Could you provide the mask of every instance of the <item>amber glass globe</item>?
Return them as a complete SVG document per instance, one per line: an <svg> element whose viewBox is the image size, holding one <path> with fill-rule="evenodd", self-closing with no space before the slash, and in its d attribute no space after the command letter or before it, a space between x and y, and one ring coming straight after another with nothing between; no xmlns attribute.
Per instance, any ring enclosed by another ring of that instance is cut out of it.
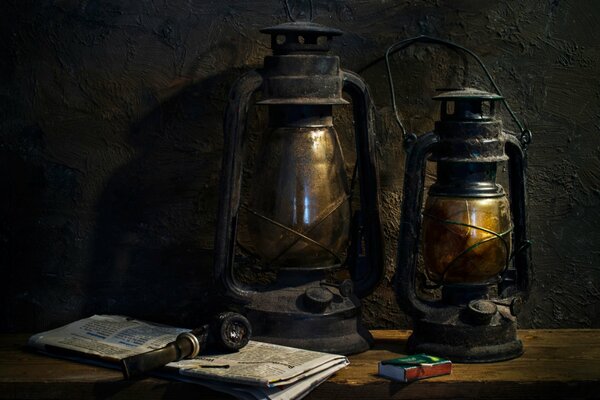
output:
<svg viewBox="0 0 600 400"><path fill-rule="evenodd" d="M487 198L434 196L428 195L423 214L423 254L426 273L432 281L444 284L454 284L461 283L468 284L489 282L495 280L506 265L510 254L512 225L508 200L506 196Z"/></svg>
<svg viewBox="0 0 600 400"><path fill-rule="evenodd" d="M350 204L348 196L349 189L341 149L333 126L326 124L321 126L279 127L271 130L262 144L257 160L248 214L248 232L255 251L269 267L302 269L307 268L327 268L341 263L342 256L348 245L350 224Z"/></svg>

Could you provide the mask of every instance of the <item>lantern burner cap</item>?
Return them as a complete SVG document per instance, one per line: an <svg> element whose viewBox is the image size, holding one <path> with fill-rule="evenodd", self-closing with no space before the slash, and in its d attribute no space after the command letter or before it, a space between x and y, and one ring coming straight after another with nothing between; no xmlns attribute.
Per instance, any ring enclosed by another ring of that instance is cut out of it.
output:
<svg viewBox="0 0 600 400"><path fill-rule="evenodd" d="M316 34L326 36L338 36L343 34L343 31L308 21L297 21L295 22L287 22L282 24L261 29L259 32L273 35L295 33L295 34L308 33Z"/></svg>
<svg viewBox="0 0 600 400"><path fill-rule="evenodd" d="M451 89L447 91L445 89L441 89L445 91L433 97L434 100L447 101L473 100L490 101L494 101L501 100L504 98L497 94L476 89L472 88L463 88L461 89Z"/></svg>

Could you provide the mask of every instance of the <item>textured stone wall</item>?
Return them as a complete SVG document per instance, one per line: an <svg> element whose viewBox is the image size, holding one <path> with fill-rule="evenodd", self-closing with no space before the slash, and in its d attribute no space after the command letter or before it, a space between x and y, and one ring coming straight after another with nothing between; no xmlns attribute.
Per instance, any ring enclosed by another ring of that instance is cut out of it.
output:
<svg viewBox="0 0 600 400"><path fill-rule="evenodd" d="M91 0L5 0L0 7L0 182L3 194L0 198L0 328L4 331L46 329L96 312L123 313L159 321L190 325L214 304L214 290L210 284L211 257L222 146L222 116L230 85L244 71L259 66L270 51L268 38L257 30L285 21L285 13L279 1ZM391 286L395 253L404 158L399 130L392 122L384 65L376 61L391 42L423 33L451 40L469 47L483 58L518 115L529 125L535 136L529 151L529 207L536 285L520 319L521 327L600 327L600 97L599 42L600 5L595 0L483 1L384 0L314 1L316 21L348 32L334 41L333 49L346 68L360 72L371 87L379 113L378 133L388 270L380 289L365 301L365 319L370 327L406 327L410 322L396 306ZM477 66L463 55L438 48L418 46L394 57L393 64L399 107L409 129L416 132L430 131L438 112L430 99L436 88L460 85L489 88ZM350 144L350 111L341 109L335 112L342 143ZM307 14L308 2L290 2L300 19ZM255 124L265 123L259 112ZM508 127L514 129L506 115L502 115Z"/></svg>

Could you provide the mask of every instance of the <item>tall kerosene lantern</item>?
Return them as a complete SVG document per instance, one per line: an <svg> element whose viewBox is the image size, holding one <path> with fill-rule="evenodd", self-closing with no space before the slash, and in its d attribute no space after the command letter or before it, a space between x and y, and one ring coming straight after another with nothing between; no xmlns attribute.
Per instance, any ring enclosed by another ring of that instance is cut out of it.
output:
<svg viewBox="0 0 600 400"><path fill-rule="evenodd" d="M529 245L526 228L525 148L531 137L530 132L523 128L521 138L503 131L501 120L496 115L497 103L504 99L500 95L473 89L448 90L433 98L441 102L441 115L432 132L423 135L408 145L405 173L401 222L398 243L398 262L396 276L396 287L399 304L411 313L414 319L414 331L408 342L408 350L446 357L456 362L491 362L517 357L523 353L522 343L517 337L517 315L522 302L528 295L531 271ZM431 288L441 289L441 299L428 301L418 294L415 283L419 253ZM436 181L430 186L423 206L426 162L428 158L437 166ZM499 162L508 162L509 194L495 181ZM447 44L455 48L464 49L451 43L429 38L420 38L423 42ZM497 87L484 67L493 85Z"/></svg>
<svg viewBox="0 0 600 400"><path fill-rule="evenodd" d="M495 102L501 99L499 95L472 89L445 92L433 98L441 101L441 116L433 132L421 136L410 150L406 161L397 273L397 288L399 301L412 312L415 318L414 331L409 341L409 351L446 356L455 362L486 362L513 358L522 354L522 345L516 334L516 316L529 285L529 258L522 246L526 246L524 160L522 147L516 136L502 132L501 121L494 116ZM440 301L427 302L417 297L414 284L420 236L425 271L430 281L441 288L442 294ZM437 163L437 179L429 189L423 210L422 205L426 158L430 154L430 160ZM497 163L509 160L510 197L496 181ZM509 266L513 260L513 241L520 250L514 257L514 269Z"/></svg>
<svg viewBox="0 0 600 400"><path fill-rule="evenodd" d="M328 54L332 38L343 32L310 22L289 22L260 31L270 35L273 54L264 59L264 68L243 75L231 90L224 123L225 143L221 181L215 250L214 274L228 297L242 304L246 315L252 324L254 339L308 349L346 354L367 350L371 338L360 322L360 298L371 293L383 275L383 252L378 200L378 178L374 150L373 109L366 85L358 75L340 69L339 58ZM248 145L244 138L248 111L255 92L263 93L258 104L268 106L269 130L263 134L248 195L243 199L242 180L243 162ZM238 225L243 213L247 222L247 238L251 243L252 251L263 267L267 266L276 272L276 277L270 285L243 284L235 278L236 262ZM356 151L357 156L354 177L348 181L338 136L333 126L332 106L349 104L342 96L343 91L349 95L353 105ZM359 210L352 210L351 194L356 179L359 183L360 205ZM333 272L346 269L352 279L338 279Z"/></svg>

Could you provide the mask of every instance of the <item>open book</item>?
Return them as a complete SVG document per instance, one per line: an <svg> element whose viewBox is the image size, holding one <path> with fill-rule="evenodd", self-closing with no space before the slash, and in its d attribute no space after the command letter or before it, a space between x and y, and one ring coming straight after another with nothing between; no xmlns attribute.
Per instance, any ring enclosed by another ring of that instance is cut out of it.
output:
<svg viewBox="0 0 600 400"><path fill-rule="evenodd" d="M348 360L344 356L305 350L258 342L251 341L238 352L226 354L213 354L171 363L152 375L203 385L219 391L228 393L240 399L262 399L285 400L300 399L338 370L348 365ZM109 315L94 315L59 328L34 335L29 339L29 345L45 353L73 360L103 365L108 367L119 368L119 361L125 357L159 348L174 340L178 334L189 330L137 320L123 316Z"/></svg>

